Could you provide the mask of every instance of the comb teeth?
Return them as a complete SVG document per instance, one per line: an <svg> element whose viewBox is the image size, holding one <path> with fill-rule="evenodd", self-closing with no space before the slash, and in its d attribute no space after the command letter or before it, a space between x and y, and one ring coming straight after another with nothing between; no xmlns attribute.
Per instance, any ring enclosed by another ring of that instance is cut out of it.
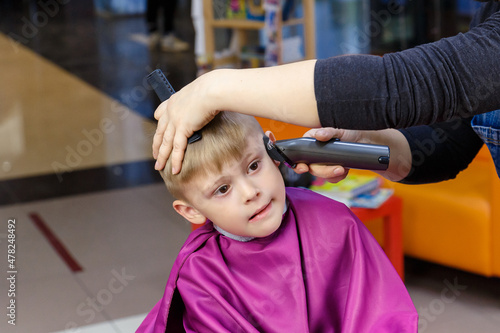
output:
<svg viewBox="0 0 500 333"><path fill-rule="evenodd" d="M197 141L201 139L202 137L201 132L200 134L197 130L197 132L193 132L195 133L190 137L188 139L188 144L190 144Z"/></svg>

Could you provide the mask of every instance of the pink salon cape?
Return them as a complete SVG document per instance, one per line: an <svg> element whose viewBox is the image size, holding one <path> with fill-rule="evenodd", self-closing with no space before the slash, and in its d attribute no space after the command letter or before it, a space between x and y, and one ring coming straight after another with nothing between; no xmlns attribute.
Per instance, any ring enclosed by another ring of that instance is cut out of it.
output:
<svg viewBox="0 0 500 333"><path fill-rule="evenodd" d="M211 222L192 232L180 251L171 271L163 297L146 317L136 332L280 332L305 332L394 333L417 332L418 316L406 288L382 250L366 228L346 206L305 189L287 188L288 209L284 216L281 227L272 235L243 242L226 237L217 232Z"/></svg>

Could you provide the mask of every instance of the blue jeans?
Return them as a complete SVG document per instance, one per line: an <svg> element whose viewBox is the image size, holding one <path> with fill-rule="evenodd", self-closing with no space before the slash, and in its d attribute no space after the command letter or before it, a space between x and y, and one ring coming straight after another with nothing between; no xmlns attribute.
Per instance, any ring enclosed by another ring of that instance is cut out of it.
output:
<svg viewBox="0 0 500 333"><path fill-rule="evenodd" d="M478 135L486 144L495 163L497 173L500 178L500 110L490 112L474 116L471 122L472 127Z"/></svg>

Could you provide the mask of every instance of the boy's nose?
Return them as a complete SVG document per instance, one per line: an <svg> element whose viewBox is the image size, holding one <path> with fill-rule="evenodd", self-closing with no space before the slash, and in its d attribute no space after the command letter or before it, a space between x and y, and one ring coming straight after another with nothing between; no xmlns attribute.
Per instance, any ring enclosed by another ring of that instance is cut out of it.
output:
<svg viewBox="0 0 500 333"><path fill-rule="evenodd" d="M247 181L243 182L242 186L243 196L245 203L253 201L256 198L260 195L260 189L251 182Z"/></svg>

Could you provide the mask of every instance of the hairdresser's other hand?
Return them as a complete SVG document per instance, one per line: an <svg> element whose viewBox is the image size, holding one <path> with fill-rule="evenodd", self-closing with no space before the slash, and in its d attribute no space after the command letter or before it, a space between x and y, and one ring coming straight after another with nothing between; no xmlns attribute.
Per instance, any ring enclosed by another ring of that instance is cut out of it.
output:
<svg viewBox="0 0 500 333"><path fill-rule="evenodd" d="M158 121L156 132L154 136L152 148L153 152L153 156L156 160L155 169L160 170L164 168L167 160L171 154L172 162L172 171L175 175L180 171L188 138L196 131L200 129L214 118L218 112L208 105L207 100L203 97L209 88L202 77L187 85L178 92L173 95L166 101L160 104L153 115Z"/></svg>
<svg viewBox="0 0 500 333"><path fill-rule="evenodd" d="M379 170L374 172L389 180L397 182L407 177L411 169L412 163L412 155L408 142L403 134L399 131L394 129L390 129L375 131L367 131L349 130L329 128L312 129L305 133L303 137L313 137L320 141L327 141L333 138L336 138L342 141L371 144L387 145L390 149L390 162L387 170ZM338 182L347 176L349 169L338 166L331 166L316 164L307 165L300 162L294 170L299 174L309 172L314 176L323 178L332 183Z"/></svg>
<svg viewBox="0 0 500 333"><path fill-rule="evenodd" d="M349 169L338 165L334 165L312 164L308 165L303 163L299 163L294 170L300 174L307 172L309 172L314 176L326 179L329 183L336 183L342 180L347 176ZM360 142L361 138L360 131L329 128L318 128L307 131L302 137L311 137L321 141L327 141L333 138L341 139L341 141Z"/></svg>

